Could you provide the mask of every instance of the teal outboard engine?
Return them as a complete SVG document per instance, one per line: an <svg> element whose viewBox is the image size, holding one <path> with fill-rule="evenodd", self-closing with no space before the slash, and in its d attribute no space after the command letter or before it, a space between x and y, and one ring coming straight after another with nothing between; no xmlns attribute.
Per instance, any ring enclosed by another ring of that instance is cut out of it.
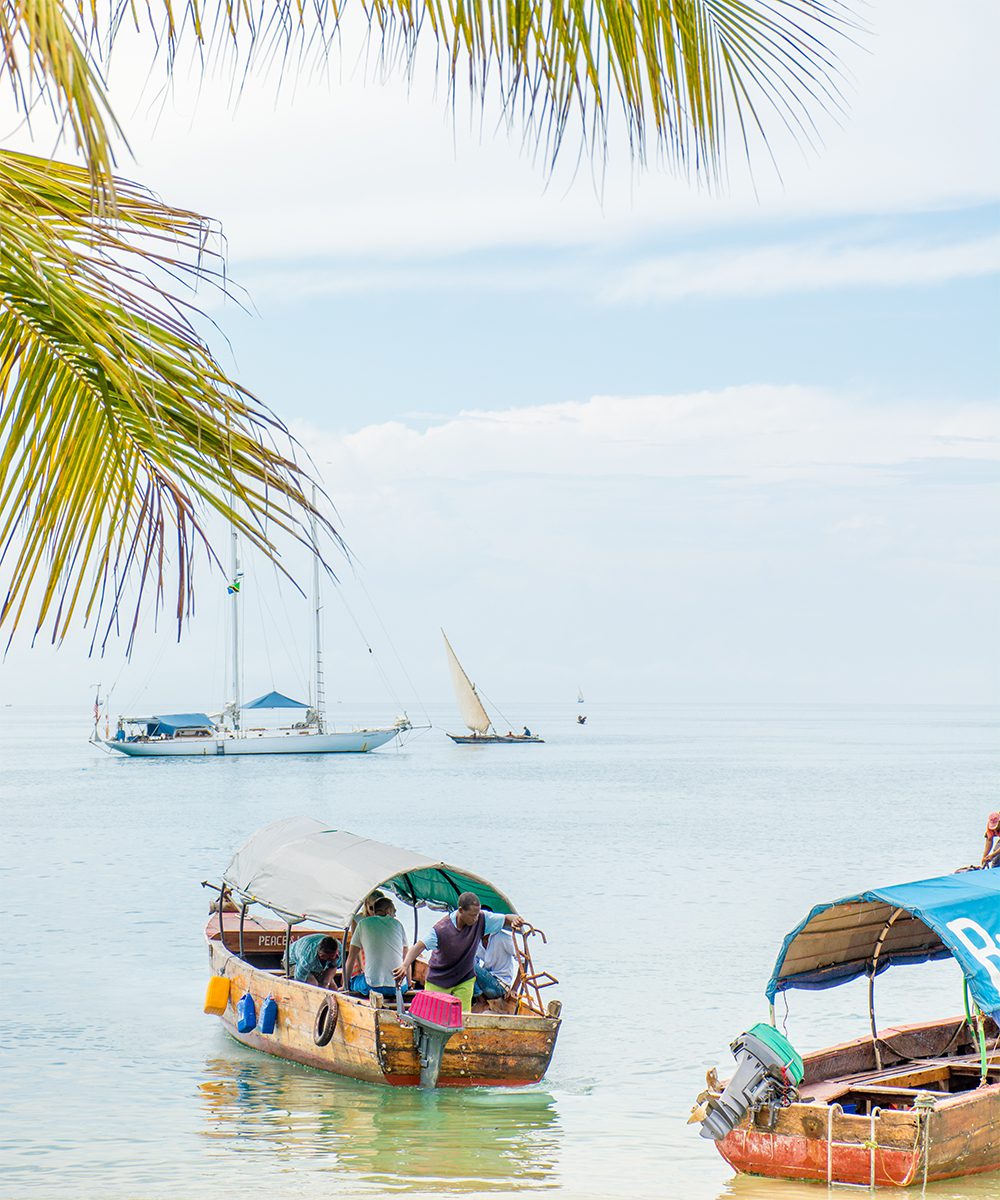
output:
<svg viewBox="0 0 1000 1200"><path fill-rule="evenodd" d="M787 1039L771 1025L760 1023L739 1037L730 1045L738 1066L721 1095L714 1096L708 1101L700 1132L701 1136L718 1141L731 1132L742 1120L748 1110L756 1111L764 1107L770 1108L773 1114L777 1108L790 1103L804 1074L803 1061Z"/></svg>
<svg viewBox="0 0 1000 1200"><path fill-rule="evenodd" d="M417 992L407 1013L402 1013L402 993L397 988L397 1008L402 1021L414 1027L416 1048L421 1065L420 1084L422 1088L436 1088L445 1046L454 1033L461 1031L464 1026L461 1001L457 997L444 993Z"/></svg>

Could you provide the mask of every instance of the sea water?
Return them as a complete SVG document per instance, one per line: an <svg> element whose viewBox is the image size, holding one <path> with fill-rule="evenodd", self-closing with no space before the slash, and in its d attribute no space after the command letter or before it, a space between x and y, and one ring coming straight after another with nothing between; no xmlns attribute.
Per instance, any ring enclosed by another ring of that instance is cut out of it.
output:
<svg viewBox="0 0 1000 1200"><path fill-rule="evenodd" d="M813 904L869 887L935 875L979 858L987 811L998 806L998 712L972 708L587 706L588 723L578 726L576 703L545 707L511 702L547 740L543 746L456 747L437 728L411 735L404 748L357 756L127 760L94 750L77 716L7 707L0 709L2 992L0 1012L0 1196L125 1198L260 1194L273 1198L524 1193L560 1197L800 1199L822 1195L821 1187L736 1178L686 1117L711 1065L727 1068L731 1038L767 1015L763 990L782 939ZM292 814L311 814L337 826L466 866L497 882L549 939L535 950L536 965L558 976L564 1021L548 1076L535 1088L424 1092L351 1082L243 1049L201 1010L208 969L202 934L209 898L200 881L217 881L234 848L257 827ZM777 1016L801 1051L866 1033L868 996L861 982L820 993L794 992ZM878 980L877 1007L881 1025L961 1012L961 982L953 963L890 970ZM1000 1175L930 1186L935 1198L1000 1195ZM444 707L430 714L439 727L455 719Z"/></svg>

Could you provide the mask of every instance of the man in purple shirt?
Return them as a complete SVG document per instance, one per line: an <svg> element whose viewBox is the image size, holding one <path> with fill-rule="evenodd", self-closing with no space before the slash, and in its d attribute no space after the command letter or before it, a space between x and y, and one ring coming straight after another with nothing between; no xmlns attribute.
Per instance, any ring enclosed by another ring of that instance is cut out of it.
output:
<svg viewBox="0 0 1000 1200"><path fill-rule="evenodd" d="M475 983L475 960L484 934L493 934L506 927L517 929L523 922L519 915L511 913L506 915L483 911L478 896L467 891L459 896L457 910L437 922L429 933L408 950L402 963L394 972L397 981L402 982L415 959L427 948L432 951L424 990L454 995L461 999L463 1011L470 1011Z"/></svg>

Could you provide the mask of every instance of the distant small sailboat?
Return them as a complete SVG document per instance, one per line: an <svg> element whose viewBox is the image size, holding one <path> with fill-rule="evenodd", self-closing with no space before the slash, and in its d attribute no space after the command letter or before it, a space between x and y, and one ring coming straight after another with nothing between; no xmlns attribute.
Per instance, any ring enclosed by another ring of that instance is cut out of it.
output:
<svg viewBox="0 0 1000 1200"><path fill-rule="evenodd" d="M508 744L541 743L545 740L532 734L526 725L522 734L508 733L502 736L496 731L490 718L474 685L464 670L442 629L452 681L462 718L470 732L466 735L446 734L457 744Z"/></svg>
<svg viewBox="0 0 1000 1200"><path fill-rule="evenodd" d="M578 689L577 704L581 704L585 703L583 694L582 689Z"/></svg>

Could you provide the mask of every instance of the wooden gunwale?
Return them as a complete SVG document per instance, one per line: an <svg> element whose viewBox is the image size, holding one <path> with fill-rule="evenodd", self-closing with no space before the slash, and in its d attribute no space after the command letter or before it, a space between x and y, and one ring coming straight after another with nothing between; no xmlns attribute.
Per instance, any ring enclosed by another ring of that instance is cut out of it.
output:
<svg viewBox="0 0 1000 1200"><path fill-rule="evenodd" d="M871 1036L821 1050L806 1058L801 1100L777 1112L773 1128L763 1128L763 1118L749 1116L717 1145L724 1159L737 1171L766 1177L870 1185L901 1187L924 1182L926 1142L926 1180L935 1181L1000 1170L1000 1144L995 1131L1000 1125L1000 1081L956 1093L934 1089L947 1081L956 1066L978 1075L979 1052L961 1052L972 1040L959 1032L965 1019L957 1018L879 1031L879 1045L895 1047L888 1055L896 1061L875 1071ZM836 1098L867 1093L876 1104L874 1116L842 1111ZM936 1101L929 1115L922 1115L911 1106L918 1092L930 1092ZM956 1054L921 1057L919 1051L943 1047L957 1036ZM1000 1055L989 1055L992 1079L1000 1065ZM907 1105L897 1109L878 1106L880 1100Z"/></svg>
<svg viewBox="0 0 1000 1200"><path fill-rule="evenodd" d="M206 933L212 973L231 979L228 1006L220 1018L227 1032L243 1045L305 1065L361 1080L400 1086L417 1086L420 1068L412 1027L402 1024L393 1006L374 1007L368 1000L285 978L281 972L266 970L240 959L220 939L217 919L209 922ZM497 1086L521 1086L538 1082L548 1068L561 1022L558 1017L490 1013L466 1013L464 1029L454 1035L444 1050L438 1087ZM265 998L272 995L279 1007L274 1034L240 1033L236 1027L236 1003L245 992L253 997L258 1013ZM332 997L338 1015L333 1037L325 1047L316 1046L312 1032L319 1008Z"/></svg>

